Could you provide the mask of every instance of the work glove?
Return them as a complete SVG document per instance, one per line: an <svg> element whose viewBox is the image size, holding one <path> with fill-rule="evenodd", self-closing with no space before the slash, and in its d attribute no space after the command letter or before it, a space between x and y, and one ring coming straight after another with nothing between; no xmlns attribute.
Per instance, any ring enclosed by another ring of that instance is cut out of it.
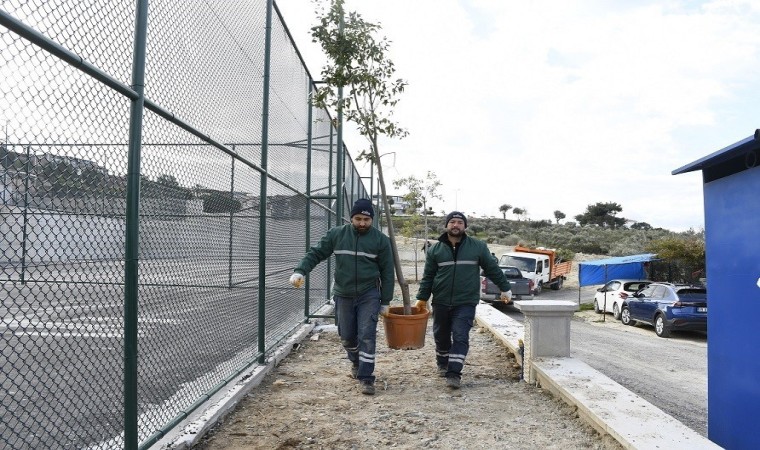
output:
<svg viewBox="0 0 760 450"><path fill-rule="evenodd" d="M299 288L303 285L305 280L304 275L296 272L291 275L291 276L289 280L290 284L297 288Z"/></svg>
<svg viewBox="0 0 760 450"><path fill-rule="evenodd" d="M512 292L510 291L504 291L506 292L501 292L501 295L500 300L503 302L508 304L512 302Z"/></svg>
<svg viewBox="0 0 760 450"><path fill-rule="evenodd" d="M418 300L415 305L419 314L424 313L428 311L427 302L428 301L422 300Z"/></svg>
<svg viewBox="0 0 760 450"><path fill-rule="evenodd" d="M390 306L388 305L381 305L380 314L382 316L387 317L389 313Z"/></svg>

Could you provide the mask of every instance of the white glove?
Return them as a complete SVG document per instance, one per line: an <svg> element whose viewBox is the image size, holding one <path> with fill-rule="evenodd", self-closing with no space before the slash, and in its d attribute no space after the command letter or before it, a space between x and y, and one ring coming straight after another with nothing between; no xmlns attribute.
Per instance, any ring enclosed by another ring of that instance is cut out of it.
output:
<svg viewBox="0 0 760 450"><path fill-rule="evenodd" d="M382 316L388 316L390 307L389 305L381 305L380 314Z"/></svg>
<svg viewBox="0 0 760 450"><path fill-rule="evenodd" d="M290 284L292 284L294 287L299 288L303 285L305 280L304 275L301 274L296 272L292 274L289 280Z"/></svg>
<svg viewBox="0 0 760 450"><path fill-rule="evenodd" d="M512 294L511 290L509 291L501 292L501 295L500 300L505 303L511 303L512 299Z"/></svg>

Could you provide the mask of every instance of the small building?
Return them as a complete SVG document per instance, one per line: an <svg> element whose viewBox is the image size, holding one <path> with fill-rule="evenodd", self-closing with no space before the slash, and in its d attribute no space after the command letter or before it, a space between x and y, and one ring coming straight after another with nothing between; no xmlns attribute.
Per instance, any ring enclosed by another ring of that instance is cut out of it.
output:
<svg viewBox="0 0 760 450"><path fill-rule="evenodd" d="M403 196L393 195L387 195L389 206L393 215L405 215L407 211L411 205ZM373 204L380 205L379 209L381 213L383 209L381 200L381 196L376 194L372 199Z"/></svg>
<svg viewBox="0 0 760 450"><path fill-rule="evenodd" d="M754 135L740 141L673 171L674 175L698 170L702 170L704 196L708 309L708 439L727 449L760 449L760 436L755 429L760 413L760 331L756 314L760 307L760 181L760 129ZM688 379L684 379L684 389L688 388Z"/></svg>

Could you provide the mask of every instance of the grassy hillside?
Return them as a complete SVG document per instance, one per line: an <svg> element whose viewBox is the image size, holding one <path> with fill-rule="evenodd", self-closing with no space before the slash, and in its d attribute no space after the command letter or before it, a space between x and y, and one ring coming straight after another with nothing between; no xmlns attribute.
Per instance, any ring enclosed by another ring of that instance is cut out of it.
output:
<svg viewBox="0 0 760 450"><path fill-rule="evenodd" d="M519 243L526 246L555 248L563 260L586 260L591 255L622 256L653 252L659 257L649 265L650 278L654 280L696 284L704 282L705 271L704 236L703 231L674 232L660 228L649 229L611 228L596 226L579 226L571 224L553 224L547 221L519 221L493 218L489 219L468 218L468 233L491 244L503 246L514 246ZM419 216L400 216L393 219L397 235L422 238L425 232ZM439 216L428 217L429 229L428 237L435 240L443 231L443 218Z"/></svg>
<svg viewBox="0 0 760 450"><path fill-rule="evenodd" d="M541 246L562 250L568 260L575 253L621 256L650 252L652 242L667 239L679 238L704 239L702 231L697 232L693 231L678 233L660 228L641 230L622 228L613 229L595 226L584 226L561 224L552 224L546 221L520 221L496 218L486 219L471 217L468 221L468 234L473 235L489 243L511 246L521 243L530 246ZM437 238L443 230L443 218L439 216L428 217L430 238ZM405 223L411 219L406 216L394 217L395 230L405 230ZM424 234L424 230L419 227L417 232L421 238Z"/></svg>

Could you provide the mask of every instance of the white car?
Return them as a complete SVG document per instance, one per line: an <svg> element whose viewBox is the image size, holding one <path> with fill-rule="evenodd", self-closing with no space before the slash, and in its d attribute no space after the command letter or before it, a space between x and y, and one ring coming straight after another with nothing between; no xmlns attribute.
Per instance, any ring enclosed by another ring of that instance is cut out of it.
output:
<svg viewBox="0 0 760 450"><path fill-rule="evenodd" d="M619 320L623 302L626 297L647 286L652 282L648 280L613 279L597 290L594 299L594 308L595 312L600 313L608 312L612 314L614 318Z"/></svg>

